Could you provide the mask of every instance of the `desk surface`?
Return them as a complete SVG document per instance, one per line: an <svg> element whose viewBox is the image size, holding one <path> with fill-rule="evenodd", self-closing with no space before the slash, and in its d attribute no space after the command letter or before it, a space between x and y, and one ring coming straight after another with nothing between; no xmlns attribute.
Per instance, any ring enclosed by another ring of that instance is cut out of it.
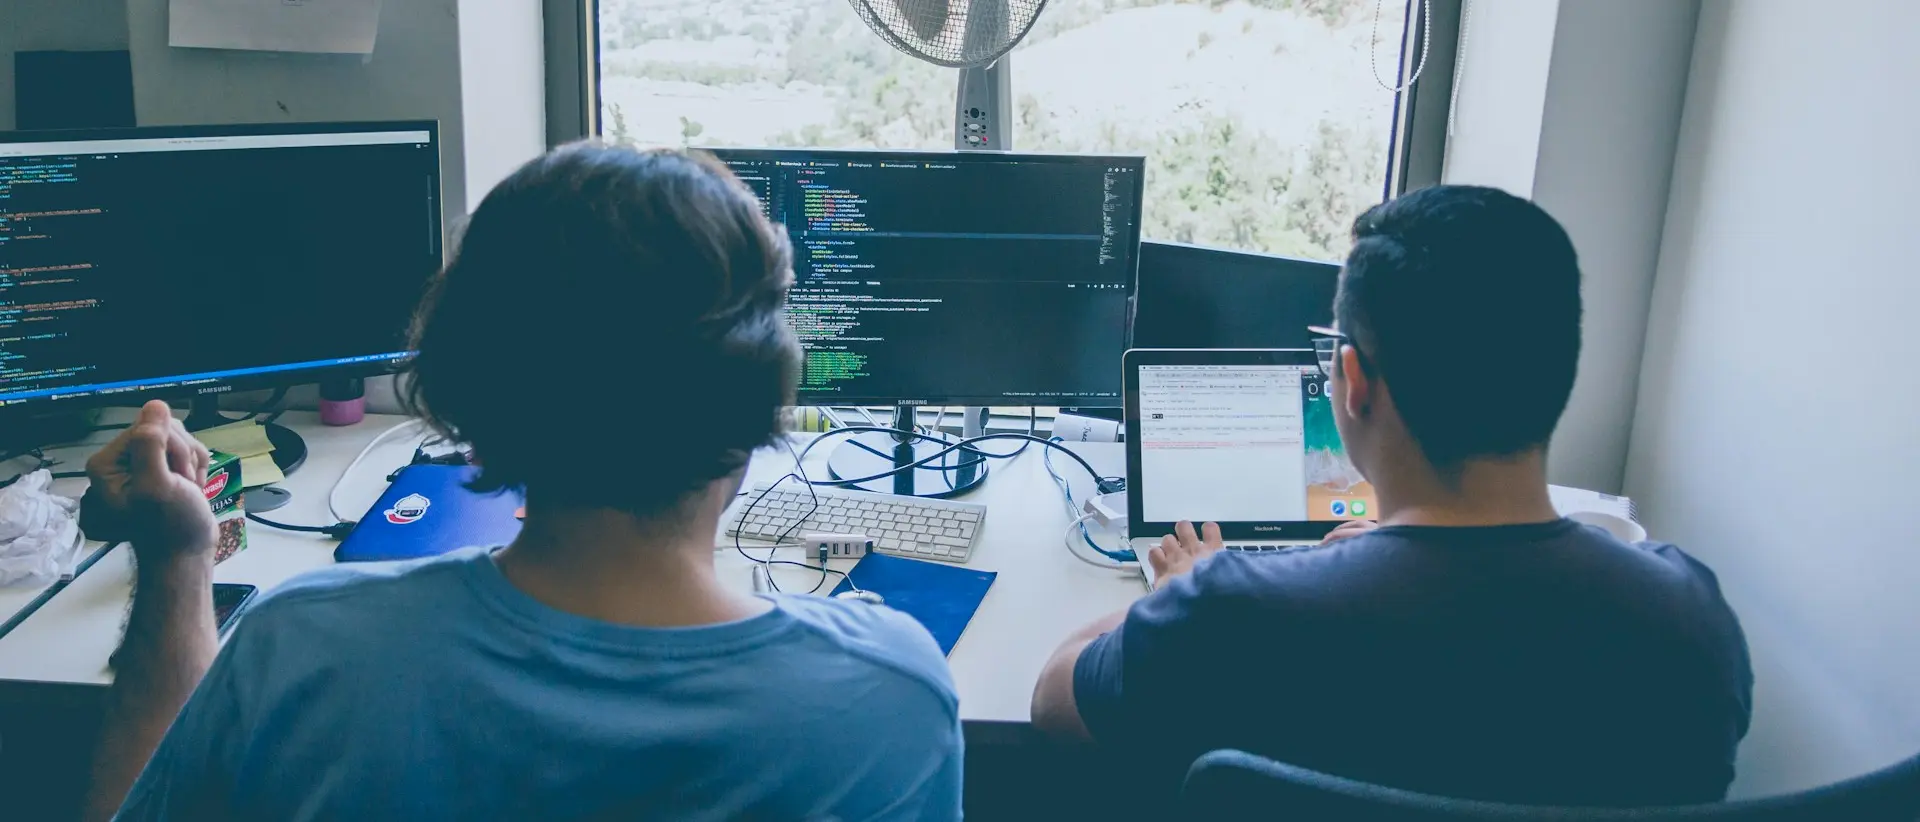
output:
<svg viewBox="0 0 1920 822"><path fill-rule="evenodd" d="M1036 445L1018 458L994 463L988 482L963 499L990 507L968 567L1001 573L949 659L960 697L961 717L970 723L1027 723L1032 688L1049 654L1067 633L1138 598L1145 590L1137 572L1096 568L1071 556L1061 541L1069 520ZM130 596L131 569L125 546L114 549L0 641L0 680L103 685L111 680L105 662L117 643ZM281 419L308 439L309 460L282 485L294 494L293 502L269 516L293 524L329 523L325 495L364 444L403 418L370 416L359 425L341 428L320 427L315 415L294 412ZM215 581L253 584L265 591L302 572L330 564L335 543L323 537L283 532L249 523L247 550L216 567ZM395 436L373 450L341 487L342 513L352 515L366 510L386 487L385 474L407 461L418 438ZM1105 475L1124 475L1123 446L1099 443L1075 445L1075 449ZM714 555L722 580L749 590L751 564L729 546ZM757 453L747 482L769 481L791 470L791 457L782 450ZM1053 463L1081 500L1093 492L1093 480L1072 460L1057 455ZM783 587L810 588L819 574L783 567L774 574ZM0 589L0 616L31 599L39 589ZM809 473L825 477L825 448L808 457ZM75 484L61 489L77 493L83 485Z"/></svg>

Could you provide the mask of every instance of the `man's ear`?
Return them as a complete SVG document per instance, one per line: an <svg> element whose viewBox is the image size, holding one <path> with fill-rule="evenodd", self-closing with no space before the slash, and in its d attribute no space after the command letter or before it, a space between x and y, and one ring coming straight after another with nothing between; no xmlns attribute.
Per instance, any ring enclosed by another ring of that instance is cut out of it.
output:
<svg viewBox="0 0 1920 822"><path fill-rule="evenodd" d="M1346 410L1348 416L1355 419L1365 418L1374 400L1370 374L1366 373L1362 368L1360 356L1356 348L1350 345L1341 346L1339 368L1344 379Z"/></svg>

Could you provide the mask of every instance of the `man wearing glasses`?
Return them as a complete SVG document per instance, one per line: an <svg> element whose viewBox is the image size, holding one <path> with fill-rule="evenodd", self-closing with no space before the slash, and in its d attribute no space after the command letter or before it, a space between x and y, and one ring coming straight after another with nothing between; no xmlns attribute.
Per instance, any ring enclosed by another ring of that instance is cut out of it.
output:
<svg viewBox="0 0 1920 822"><path fill-rule="evenodd" d="M1725 794L1750 716L1752 678L1744 637L1710 570L1669 544L1625 542L1558 516L1548 497L1545 450L1574 384L1581 334L1580 274L1572 242L1553 218L1528 201L1488 188L1440 185L1374 208L1357 219L1334 307L1337 329L1316 329L1340 436L1352 461L1377 492L1377 522L1350 522L1319 546L1264 553L1222 552L1217 526L1184 524L1149 555L1160 584L1151 595L1070 637L1046 664L1033 698L1035 724L1066 738L1093 739L1170 797L1193 759L1210 750L1232 747L1342 777L1434 794L1534 804L1633 806L1717 800Z"/></svg>

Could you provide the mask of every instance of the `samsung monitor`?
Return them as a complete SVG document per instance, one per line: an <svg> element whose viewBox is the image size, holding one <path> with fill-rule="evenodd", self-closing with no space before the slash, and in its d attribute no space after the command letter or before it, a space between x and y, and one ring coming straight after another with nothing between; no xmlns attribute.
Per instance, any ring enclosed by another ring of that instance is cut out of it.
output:
<svg viewBox="0 0 1920 822"><path fill-rule="evenodd" d="M14 418L151 397L206 397L242 388L283 386L384 373L410 356L406 339L410 315L442 260L441 171L434 121L356 124L182 127L0 133L0 416ZM275 429L276 460L289 470L305 452L291 432Z"/></svg>

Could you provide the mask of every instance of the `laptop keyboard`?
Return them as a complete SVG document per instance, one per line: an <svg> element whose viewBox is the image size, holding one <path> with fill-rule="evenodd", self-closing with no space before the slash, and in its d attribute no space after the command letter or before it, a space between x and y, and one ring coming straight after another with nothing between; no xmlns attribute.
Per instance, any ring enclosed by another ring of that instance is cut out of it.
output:
<svg viewBox="0 0 1920 822"><path fill-rule="evenodd" d="M1264 544L1231 544L1223 546L1224 550L1253 553L1264 552L1277 552L1289 549L1296 546Z"/></svg>

